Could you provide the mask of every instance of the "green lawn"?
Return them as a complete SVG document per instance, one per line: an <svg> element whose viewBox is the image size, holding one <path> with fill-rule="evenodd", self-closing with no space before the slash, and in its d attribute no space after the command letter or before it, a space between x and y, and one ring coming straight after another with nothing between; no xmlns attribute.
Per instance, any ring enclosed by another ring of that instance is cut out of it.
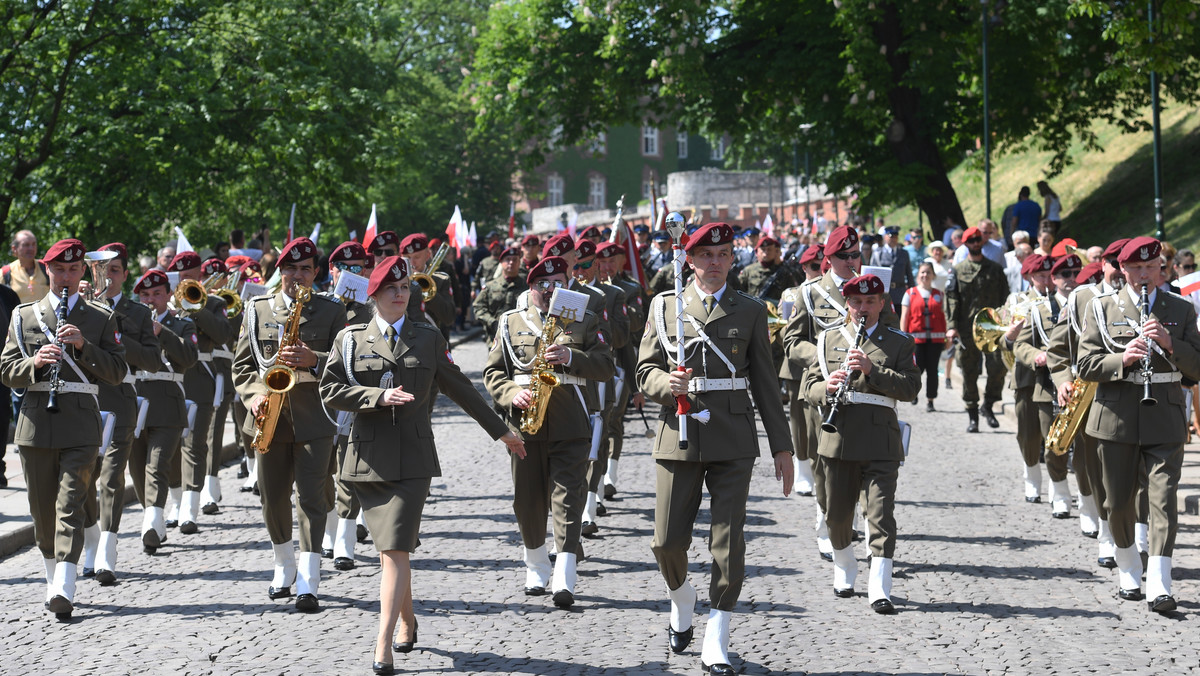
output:
<svg viewBox="0 0 1200 676"><path fill-rule="evenodd" d="M1076 238L1081 246L1100 245L1121 237L1155 233L1151 133L1123 134L1112 125L1102 124L1096 129L1103 152L1087 152L1077 142L1070 152L1074 162L1049 183L1062 199L1065 236ZM1164 213L1168 240L1179 248L1200 248L1200 107L1171 106L1162 111ZM1020 186L1030 186L1034 199L1040 201L1034 184L1046 176L1049 152L1028 152L992 158L992 218L998 220L1007 205L1015 201ZM969 224L976 224L985 212L984 181L981 162L964 162L949 176L957 192ZM915 208L900 208L887 216L887 222L907 228L918 223Z"/></svg>

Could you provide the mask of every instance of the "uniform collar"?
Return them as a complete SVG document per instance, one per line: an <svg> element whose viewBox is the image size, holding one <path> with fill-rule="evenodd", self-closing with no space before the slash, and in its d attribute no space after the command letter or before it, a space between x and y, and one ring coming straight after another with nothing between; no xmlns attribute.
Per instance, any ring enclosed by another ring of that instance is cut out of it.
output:
<svg viewBox="0 0 1200 676"><path fill-rule="evenodd" d="M1140 291L1135 292L1131 285L1126 285L1125 290L1133 302L1135 307L1139 307L1141 302ZM1158 288L1151 288L1148 293L1149 303L1151 307L1153 307L1157 298Z"/></svg>
<svg viewBox="0 0 1200 676"><path fill-rule="evenodd" d="M394 328L397 335L400 335L404 325L406 317L403 316L393 324L388 324L381 316L377 315L375 317L375 323L381 335L386 335L389 326Z"/></svg>
<svg viewBox="0 0 1200 676"><path fill-rule="evenodd" d="M694 290L698 298L702 300L710 295L715 298L715 303L719 303L728 287L727 283L722 285L722 287L712 294L708 294L702 291L693 281Z"/></svg>
<svg viewBox="0 0 1200 676"><path fill-rule="evenodd" d="M58 306L60 301L58 295L48 292L47 297L51 312L57 312ZM76 307L80 295L76 292L68 297L67 306L67 315Z"/></svg>

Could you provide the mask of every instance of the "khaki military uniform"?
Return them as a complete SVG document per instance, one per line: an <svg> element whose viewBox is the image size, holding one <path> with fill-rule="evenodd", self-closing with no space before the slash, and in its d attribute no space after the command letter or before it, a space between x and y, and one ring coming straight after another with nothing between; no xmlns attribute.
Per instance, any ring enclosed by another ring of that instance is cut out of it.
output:
<svg viewBox="0 0 1200 676"><path fill-rule="evenodd" d="M1030 289L1022 300L1028 301L1037 298L1026 322L1011 347L1016 360L1013 369L1013 386L1018 429L1017 438L1025 466L1033 467L1039 464L1044 447L1045 437L1053 421L1055 403L1057 396L1048 365L1039 367L1034 364L1037 355L1048 350L1051 344L1050 333L1057 321L1067 300L1048 288L1049 296L1038 296L1036 290ZM1067 481L1067 455L1047 454L1045 460L1051 482Z"/></svg>
<svg viewBox="0 0 1200 676"><path fill-rule="evenodd" d="M431 274L437 285L437 292L434 297L427 302L423 300L420 286L414 280L408 307L406 311L406 317L415 320L426 321L434 325L442 332L444 337L448 339L450 330L454 323L457 312L450 275L440 271Z"/></svg>
<svg viewBox="0 0 1200 676"><path fill-rule="evenodd" d="M75 366L64 357L59 369L59 378L64 384L57 395L58 413L45 411L50 393L51 365L36 369L33 357L42 346L53 341L59 323L55 313L59 299L49 294L39 301L20 305L15 309L3 353L0 357L0 377L9 388L26 388L13 440L20 452L34 527L35 543L44 558L77 565L84 543L85 503L102 438L97 383L118 384L127 373L116 320L105 304L91 303L76 295L64 322L78 327L86 341L82 349L63 344L64 354L70 357Z"/></svg>
<svg viewBox="0 0 1200 676"><path fill-rule="evenodd" d="M497 271L500 267L500 259L494 256L489 256L481 260L476 271L476 286L480 288L484 288L493 281L496 280Z"/></svg>
<svg viewBox="0 0 1200 676"><path fill-rule="evenodd" d="M639 346L645 329L646 311L645 299L640 284L623 275L612 278L611 283L624 291L623 306L628 316L629 332L628 340L614 351L618 379L622 381L620 396L615 403L609 422L607 435L608 457L613 460L619 460L623 446L624 428L624 415L631 397L639 391L636 376L636 368Z"/></svg>
<svg viewBox="0 0 1200 676"><path fill-rule="evenodd" d="M984 408L1002 399L1003 384L1007 369L999 353L983 354L974 343L972 328L974 317L982 309L999 307L1004 304L1008 293L1008 283L1004 270L997 264L985 257L977 262L967 259L954 266L946 283L946 310L948 325L956 330L961 347L957 359L963 378L962 395L966 410L978 409L979 405L978 379L985 361L987 365L987 377L983 399Z"/></svg>
<svg viewBox="0 0 1200 676"><path fill-rule="evenodd" d="M292 541L292 487L294 482L299 510L300 552L318 552L330 504L328 488L330 463L336 426L324 409L318 389L317 378L324 368L329 352L335 345L335 336L346 326L346 310L339 302L314 294L301 310L298 338L317 356L317 364L311 368L296 370L297 383L286 395L270 449L258 457L258 478L264 518L272 544L281 545ZM248 304L233 366L236 391L248 407L255 396L269 394L260 377L277 356L280 338L290 312L291 302L281 292L275 295L254 297ZM245 432L253 437L255 430L254 416L247 416Z"/></svg>
<svg viewBox="0 0 1200 676"><path fill-rule="evenodd" d="M749 295L778 304L785 290L797 286L803 281L802 277L797 277L791 268L782 262L771 265L764 265L756 261L744 269L739 276L740 285Z"/></svg>
<svg viewBox="0 0 1200 676"><path fill-rule="evenodd" d="M214 412L220 403L216 398L219 393L224 400L224 392L218 393L218 377L223 368L214 358L214 350L221 350L225 356L232 357L225 346L236 337L225 315L226 302L216 295L208 295L204 308L187 316L195 325L198 353L198 361L184 372L184 388L188 399L197 406L191 434L184 438L182 446L182 485L185 491L198 491L203 487L204 477L219 468L218 463L220 448L212 448ZM222 378L221 389L232 389L232 383Z"/></svg>
<svg viewBox="0 0 1200 676"><path fill-rule="evenodd" d="M660 294L651 301L646 331L641 342L637 372L639 386L646 396L663 406L653 456L657 464L655 534L652 549L669 589L678 589L687 579L687 555L704 485L710 493L711 528L710 549L713 559L710 599L712 608L731 612L739 597L744 577L744 522L752 468L759 453L755 411L757 405L773 453L793 452L778 391L778 380L771 359L765 304L727 286L710 314L705 309L703 296L693 284L683 290L685 320L683 339L687 344L685 366L694 369L688 399L692 412L710 411L707 425L687 417L687 449L679 449L679 422L668 376L676 366L677 318L674 292Z"/></svg>
<svg viewBox="0 0 1200 676"><path fill-rule="evenodd" d="M498 325L499 318L503 313L516 307L518 298L529 288L523 278L516 277L509 279L502 279L490 280L478 294L473 302L474 317L483 324L489 341L494 339Z"/></svg>
<svg viewBox="0 0 1200 676"><path fill-rule="evenodd" d="M354 417L342 410L337 416L337 429L335 451L331 456L331 488L335 491L334 500L338 517L342 519L356 519L360 512L360 503L351 488L338 478L338 469L345 455L349 443L350 423ZM347 313L346 328L364 326L373 321L374 314L368 305L354 301L344 303Z"/></svg>
<svg viewBox="0 0 1200 676"><path fill-rule="evenodd" d="M530 435L519 430L524 411L513 406L513 400L519 392L529 388L530 369L538 351L543 330L543 317L534 307L506 312L501 318L499 334L492 344L484 372L484 382L497 410L513 430L520 433L525 443L527 457L522 460L513 456L511 462L514 490L513 506L524 546L534 551L545 544L546 514L552 514L555 544L559 552L580 552L582 516L587 491L586 474L591 431L590 412L601 410L589 382L611 379L615 371L608 339L600 329L600 319L589 310L582 321L569 324L559 330L553 343L570 347L571 363L553 368L563 382L535 404L545 409L545 421L538 433Z"/></svg>

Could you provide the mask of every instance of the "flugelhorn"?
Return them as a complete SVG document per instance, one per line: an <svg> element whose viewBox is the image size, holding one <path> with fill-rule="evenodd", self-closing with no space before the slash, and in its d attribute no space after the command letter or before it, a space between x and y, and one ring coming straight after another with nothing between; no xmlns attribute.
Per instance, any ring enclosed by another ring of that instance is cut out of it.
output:
<svg viewBox="0 0 1200 676"><path fill-rule="evenodd" d="M204 307L207 299L207 292L201 282L193 280L180 280L168 305L169 309L175 310L178 317L186 317L198 311Z"/></svg>
<svg viewBox="0 0 1200 676"><path fill-rule="evenodd" d="M443 243L430 261L427 267L427 271L422 273L415 273L411 275L412 280L417 283L421 290L422 294L422 299L425 303L431 300L437 295L437 284L432 275L438 270L448 251L449 247L447 243Z"/></svg>

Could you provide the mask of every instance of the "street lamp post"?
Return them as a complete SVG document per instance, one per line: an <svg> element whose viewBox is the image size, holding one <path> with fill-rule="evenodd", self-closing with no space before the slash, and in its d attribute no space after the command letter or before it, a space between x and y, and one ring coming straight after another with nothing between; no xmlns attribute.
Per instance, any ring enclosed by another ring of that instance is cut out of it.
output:
<svg viewBox="0 0 1200 676"><path fill-rule="evenodd" d="M982 77L983 99L983 140L985 179L985 214L987 219L991 220L990 135L988 73L988 47L989 19L988 14L989 0L981 0L982 10Z"/></svg>
<svg viewBox="0 0 1200 676"><path fill-rule="evenodd" d="M1161 139L1159 89L1159 81L1156 71L1152 70L1150 74L1150 81L1152 101L1153 154L1154 203L1156 231L1156 238L1162 241L1166 241L1165 225L1163 209L1162 178ZM1149 40L1153 45L1156 26L1155 0L1150 0L1148 13L1149 23Z"/></svg>

